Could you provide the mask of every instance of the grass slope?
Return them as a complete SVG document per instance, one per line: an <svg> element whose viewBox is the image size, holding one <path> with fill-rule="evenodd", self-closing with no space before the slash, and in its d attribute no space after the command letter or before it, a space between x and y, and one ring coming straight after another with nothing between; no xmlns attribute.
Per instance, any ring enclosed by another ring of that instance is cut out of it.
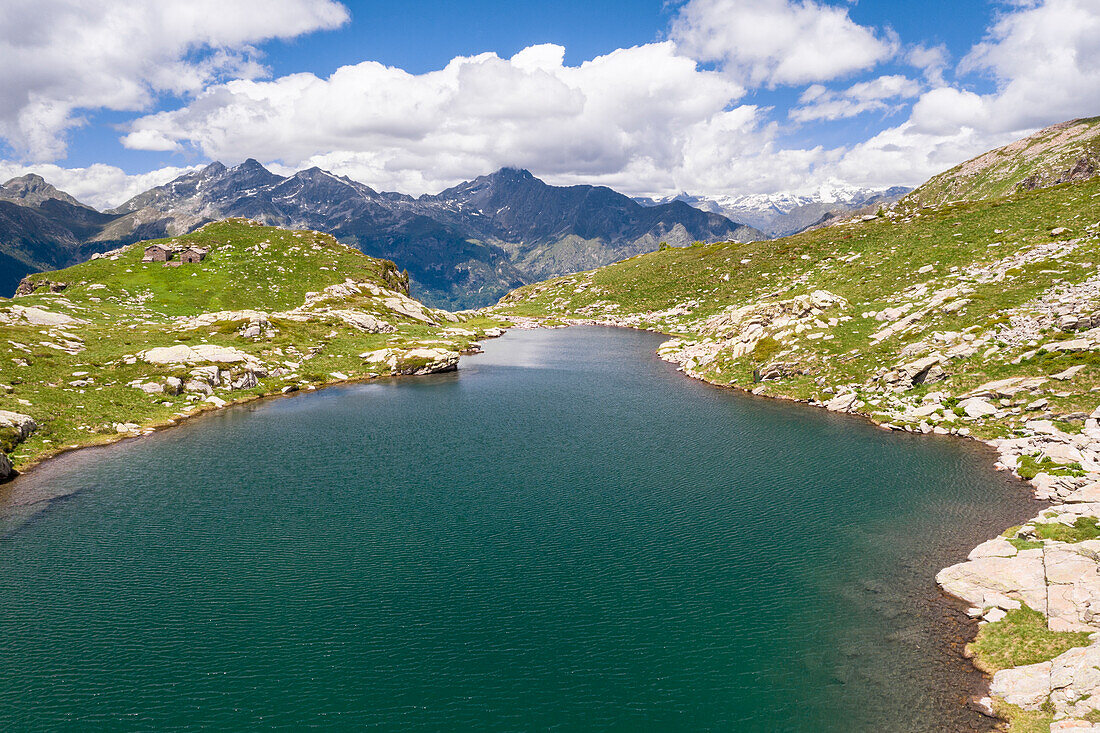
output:
<svg viewBox="0 0 1100 733"><path fill-rule="evenodd" d="M975 158L934 177L908 196L906 201L915 205L938 205L951 201L989 199L1005 196L1021 190L1028 190L1092 176L1100 169L1100 116L1056 124L1028 137Z"/></svg>
<svg viewBox="0 0 1100 733"><path fill-rule="evenodd" d="M466 350L497 322L424 308L405 296L407 280L390 261L374 259L317 232L283 230L238 220L210 224L189 235L162 241L211 247L209 255L200 264L171 267L141 261L145 243L134 244L106 257L61 270L31 276L38 282L65 283L60 293L43 286L28 296L0 300L0 339L6 347L0 362L0 409L32 416L39 428L17 446L9 431L3 438L17 469L63 449L104 442L216 406L220 400L238 401L324 383L390 372L406 372L430 365L432 357L411 349L429 347L452 352ZM201 392L146 391L131 384L164 384L170 376L186 383L203 363L174 364L150 363L139 355L154 347L203 344L230 348L249 356L247 364L221 364L226 382L244 375L243 386L214 385L212 399ZM388 349L389 363L367 362L359 354ZM383 325L388 332L369 332L344 319ZM251 386L247 370L260 377ZM43 321L74 319L54 325Z"/></svg>

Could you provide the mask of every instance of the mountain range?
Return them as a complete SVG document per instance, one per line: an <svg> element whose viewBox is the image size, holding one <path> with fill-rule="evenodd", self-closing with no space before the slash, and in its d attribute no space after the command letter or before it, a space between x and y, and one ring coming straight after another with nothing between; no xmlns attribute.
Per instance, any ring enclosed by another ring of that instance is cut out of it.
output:
<svg viewBox="0 0 1100 733"><path fill-rule="evenodd" d="M26 272L67 266L88 258L95 252L142 239L182 235L212 221L241 216L271 225L325 231L371 255L391 260L409 272L413 294L430 304L454 309L487 305L518 285L603 265L657 248L663 242L677 247L697 241L749 241L766 238L759 230L677 200L645 207L610 188L582 185L565 187L549 186L525 170L506 168L435 194L418 196L376 191L365 184L315 168L281 177L251 158L232 168L216 162L138 195L113 210L101 212L80 203L33 174L11 180L0 188L0 264L5 275L0 284L9 293Z"/></svg>
<svg viewBox="0 0 1100 733"><path fill-rule="evenodd" d="M654 206L681 201L701 210L719 214L759 229L770 238L777 238L797 233L830 217L895 202L913 189L901 186L879 189L855 187L833 181L807 193L783 193L709 197L692 195L685 192L664 198L634 198L637 202L645 206Z"/></svg>

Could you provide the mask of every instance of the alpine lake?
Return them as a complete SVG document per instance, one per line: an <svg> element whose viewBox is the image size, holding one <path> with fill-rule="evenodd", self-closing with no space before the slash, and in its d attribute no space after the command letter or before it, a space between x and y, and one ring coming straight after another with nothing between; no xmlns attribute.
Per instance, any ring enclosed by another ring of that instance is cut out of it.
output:
<svg viewBox="0 0 1100 733"><path fill-rule="evenodd" d="M143 438L59 456L0 490L0 728L15 731L347 728L387 731L491 730L878 731L989 730L992 722L965 707L984 682L960 652L976 628L959 605L938 592L933 575L978 544L1037 512L1024 485L992 470L993 454L966 440L890 433L858 419L734 392L687 379L653 354L662 337L630 330L576 327L562 330L512 331L465 358L458 373L353 384L230 408Z"/></svg>

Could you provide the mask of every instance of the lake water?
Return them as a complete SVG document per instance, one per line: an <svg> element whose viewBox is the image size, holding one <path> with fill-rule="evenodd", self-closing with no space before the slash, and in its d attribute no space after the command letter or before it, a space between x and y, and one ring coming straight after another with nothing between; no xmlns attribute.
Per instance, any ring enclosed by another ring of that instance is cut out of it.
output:
<svg viewBox="0 0 1100 733"><path fill-rule="evenodd" d="M1022 486L991 470L991 455L959 440L890 434L859 420L719 389L685 378L652 354L660 338L623 329L512 332L463 361L460 373L339 387L227 410L140 440L63 456L0 490L0 725L4 730L366 728L388 731L541 730L915 731L989 729L963 702L982 681L957 654L971 627L957 608L937 593L932 576L981 541L1036 512Z"/></svg>

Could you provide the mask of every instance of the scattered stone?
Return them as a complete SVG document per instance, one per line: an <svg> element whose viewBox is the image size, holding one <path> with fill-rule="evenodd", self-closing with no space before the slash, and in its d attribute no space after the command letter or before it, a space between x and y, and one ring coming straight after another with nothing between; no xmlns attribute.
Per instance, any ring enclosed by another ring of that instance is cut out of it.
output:
<svg viewBox="0 0 1100 733"><path fill-rule="evenodd" d="M984 399L975 397L961 401L958 406L962 408L967 416L973 418L978 418L993 415L999 410Z"/></svg>
<svg viewBox="0 0 1100 733"><path fill-rule="evenodd" d="M1051 375L1051 379L1066 381L1070 380L1087 367L1084 365L1075 365L1057 374Z"/></svg>

